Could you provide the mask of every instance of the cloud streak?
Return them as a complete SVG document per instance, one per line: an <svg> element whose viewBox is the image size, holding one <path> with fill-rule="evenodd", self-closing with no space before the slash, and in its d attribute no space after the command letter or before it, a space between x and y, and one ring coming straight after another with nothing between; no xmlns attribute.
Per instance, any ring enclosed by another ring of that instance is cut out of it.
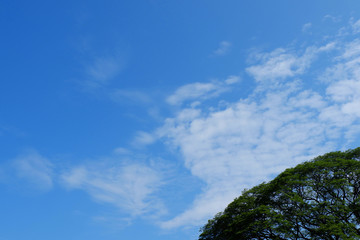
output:
<svg viewBox="0 0 360 240"><path fill-rule="evenodd" d="M237 76L230 76L223 81L215 81L211 82L203 83L198 82L185 85L177 89L174 94L170 95L166 100L168 104L175 105L181 105L183 102L197 100L197 101L204 100L215 97L219 96L220 94L231 90L228 86L238 82L241 79Z"/></svg>

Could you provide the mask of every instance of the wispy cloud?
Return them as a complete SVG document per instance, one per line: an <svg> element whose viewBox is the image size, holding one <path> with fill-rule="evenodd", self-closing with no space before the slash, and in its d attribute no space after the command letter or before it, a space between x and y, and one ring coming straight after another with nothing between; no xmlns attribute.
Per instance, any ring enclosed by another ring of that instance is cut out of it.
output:
<svg viewBox="0 0 360 240"><path fill-rule="evenodd" d="M137 147L138 146L143 146L148 145L153 143L157 140L155 135L146 132L140 131L138 131L135 136L134 140L133 141L133 146Z"/></svg>
<svg viewBox="0 0 360 240"><path fill-rule="evenodd" d="M136 90L116 89L111 89L113 90L109 90L109 97L115 102L120 104L129 103L129 102L132 103L151 104L152 102L151 96L150 98L146 93Z"/></svg>
<svg viewBox="0 0 360 240"><path fill-rule="evenodd" d="M213 53L214 56L221 56L226 55L229 51L231 47L232 44L230 42L226 41L221 41L223 42L220 42L218 49L216 49Z"/></svg>
<svg viewBox="0 0 360 240"><path fill-rule="evenodd" d="M86 79L82 83L88 88L96 88L100 87L105 86L120 73L124 66L124 63L121 57L115 56L100 56L102 57L97 57L92 60L85 68Z"/></svg>
<svg viewBox="0 0 360 240"><path fill-rule="evenodd" d="M298 92L297 86L285 85L276 91L267 93L258 100L252 99L243 100L225 109L212 112L196 109L185 109L175 118L167 120L167 123L162 130L165 137L171 140L171 144L179 148L184 158L185 164L193 175L204 181L207 185L204 193L197 197L193 206L182 214L169 221L163 223L163 227L176 227L191 223L197 225L201 221L225 207L225 205L241 193L242 189L268 179L274 174L287 167L313 157L317 153L331 149L334 145L334 138L325 144L325 140L329 137L323 124L312 118L316 111L313 106L321 107L325 104L320 96L312 92ZM187 114L191 111L196 111L196 114ZM189 118L183 118L184 113Z"/></svg>
<svg viewBox="0 0 360 240"><path fill-rule="evenodd" d="M156 168L156 163L152 163L146 164L143 160L139 159L128 160L128 158L135 158L136 154L129 150L124 148L117 148L111 157L80 163L76 165L69 163L61 164L56 164L34 150L29 150L12 160L7 164L0 166L0 182L7 184L20 180L26 186L34 187L40 190L51 190L56 183L69 190L81 190L86 192L96 201L100 203L106 203L113 206L117 211L113 214L119 219L125 219L132 220L137 217L156 219L167 211L161 200L156 195L165 182L163 179L162 171Z"/></svg>
<svg viewBox="0 0 360 240"><path fill-rule="evenodd" d="M210 98L215 97L224 92L230 90L229 85L233 84L239 81L241 79L237 76L230 76L223 81L215 81L204 83L197 82L185 85L177 89L174 94L173 94L166 99L167 102L172 105L180 105L186 101L202 100Z"/></svg>
<svg viewBox="0 0 360 240"><path fill-rule="evenodd" d="M270 179L286 168L331 150L346 148L354 141L359 140L360 125L360 54L358 40L348 42L338 39L339 43L331 42L322 46L307 46L301 55L284 48L257 55L259 60L245 70L256 80L258 88L251 95L229 105L225 108L201 108L197 106L183 108L174 117L166 119L165 124L158 130L158 134L173 148L179 150L183 157L185 165L193 175L202 180L206 185L202 193L197 196L187 210L171 219L162 222L161 227L172 228L189 225L201 225L208 218L220 211L244 189ZM327 78L327 81L319 81L326 91L319 91L309 88L299 77L307 73L315 60L321 57L320 52L328 51L326 66L317 70L317 74L308 74L306 81L315 81ZM271 87L260 87L266 83L271 83ZM211 91L204 91L205 95Z"/></svg>
<svg viewBox="0 0 360 240"><path fill-rule="evenodd" d="M87 192L94 200L110 204L133 217L141 215L152 214L159 214L164 211L164 207L159 199L153 196L162 183L159 173L145 165L135 163L131 164L117 164L113 162L102 161L102 164L90 164L74 167L62 174L61 178L66 187L73 189L79 189Z"/></svg>
<svg viewBox="0 0 360 240"><path fill-rule="evenodd" d="M29 182L34 186L40 189L45 190L50 190L53 186L53 180L54 174L53 170L54 166L48 159L42 156L34 150L30 150L25 153L20 155L15 159L12 162L14 168L17 176L18 177L25 180Z"/></svg>
<svg viewBox="0 0 360 240"><path fill-rule="evenodd" d="M351 20L351 26L354 34L360 33L360 20L356 20L358 21Z"/></svg>
<svg viewBox="0 0 360 240"><path fill-rule="evenodd" d="M332 20L330 21L337 23L335 22L340 22L341 21L341 17L338 16L336 17L329 14L328 14L324 16L323 19L324 20Z"/></svg>
<svg viewBox="0 0 360 240"><path fill-rule="evenodd" d="M286 78L298 76L304 73L308 69L315 58L319 53L333 49L335 47L335 43L332 42L320 47L311 46L305 49L301 55L296 54L295 52L288 49L279 48L269 53L259 53L254 56L261 63L256 65L251 66L246 69L247 72L254 77L257 82L274 81L285 80Z"/></svg>
<svg viewBox="0 0 360 240"><path fill-rule="evenodd" d="M136 104L147 105L151 104L153 100L151 96L147 92L136 89L130 89L115 87L114 82L119 80L124 81L124 80L119 78L119 77L125 66L125 62L123 58L119 55L110 55L98 57L95 58L86 65L84 70L85 76L81 83L82 87L87 91L97 94L104 97L108 98L116 103L121 105Z"/></svg>
<svg viewBox="0 0 360 240"><path fill-rule="evenodd" d="M302 27L302 32L305 32L303 33L308 32L309 32L310 28L312 27L312 23L309 22L309 23L304 24Z"/></svg>

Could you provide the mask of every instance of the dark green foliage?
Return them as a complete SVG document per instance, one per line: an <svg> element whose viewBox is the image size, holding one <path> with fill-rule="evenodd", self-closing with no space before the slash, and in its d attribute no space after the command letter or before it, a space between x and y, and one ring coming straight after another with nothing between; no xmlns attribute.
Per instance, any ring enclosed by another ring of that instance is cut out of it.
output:
<svg viewBox="0 0 360 240"><path fill-rule="evenodd" d="M360 148L343 152L332 152L316 158L311 161L300 164L294 168L286 170L269 183L264 183L243 192L243 194L228 205L224 212L218 214L203 227L199 240L212 240L271 239L275 240L288 239L327 239L331 240L350 239L360 239Z"/></svg>

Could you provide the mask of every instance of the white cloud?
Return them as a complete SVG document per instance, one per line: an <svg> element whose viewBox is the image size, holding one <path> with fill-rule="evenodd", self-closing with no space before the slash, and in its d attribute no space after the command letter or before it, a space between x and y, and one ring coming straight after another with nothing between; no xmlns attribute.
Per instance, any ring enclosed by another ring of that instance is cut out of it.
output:
<svg viewBox="0 0 360 240"><path fill-rule="evenodd" d="M356 33L360 33L360 20L358 20L356 21L351 23L352 28L353 32L353 33L358 34Z"/></svg>
<svg viewBox="0 0 360 240"><path fill-rule="evenodd" d="M333 100L337 102L348 102L354 100L358 100L355 98L359 97L360 87L360 82L357 80L352 79L350 80L345 79L340 81L339 81L332 84L327 88L327 94L330 95Z"/></svg>
<svg viewBox="0 0 360 240"><path fill-rule="evenodd" d="M262 181L268 180L271 176L288 167L312 157L316 154L332 149L335 139L330 139L326 145L324 140L328 138L326 131L326 124L318 121L317 116L317 108L322 108L325 104L323 100L318 94L308 91L299 91L295 88L286 85L274 92L267 92L262 98L257 101L249 99L240 101L225 109L211 112L206 112L198 110L185 109L175 118L167 120L166 125L159 131L170 141L172 145L179 148L184 158L185 164L192 174L205 182L208 186L204 193L197 198L191 208L173 219L163 223L163 227L177 227L191 223L196 224L221 210L234 198L240 194L243 188L250 187ZM196 111L197 114L189 115L190 111ZM184 114L193 117L182 118ZM299 103L294 99L300 99Z"/></svg>
<svg viewBox="0 0 360 240"><path fill-rule="evenodd" d="M302 27L302 32L308 32L311 27L312 27L312 23L309 22L309 23L304 24Z"/></svg>
<svg viewBox="0 0 360 240"><path fill-rule="evenodd" d="M360 88L360 82L359 84L360 74L360 40L355 40L347 44L344 44L344 49L339 57L335 58L337 60L335 65L328 67L324 73L320 78L325 79L331 83L327 89L327 93L333 101L338 102L343 102L352 101L360 96L359 92Z"/></svg>
<svg viewBox="0 0 360 240"><path fill-rule="evenodd" d="M199 97L203 96L207 93L215 91L217 88L216 84L212 83L193 83L181 87L181 88L177 89L175 93L167 98L168 103L173 105L180 104L184 101L190 99L195 99Z"/></svg>
<svg viewBox="0 0 360 240"><path fill-rule="evenodd" d="M49 160L34 151L28 151L28 152L19 156L13 161L13 165L16 171L17 176L21 179L27 180L36 187L40 189L47 190L51 189L53 185L53 177L54 175L53 170L54 166Z"/></svg>
<svg viewBox="0 0 360 240"><path fill-rule="evenodd" d="M258 55L259 64L256 63L245 70L254 78L259 86L268 81L273 84L271 88L259 88L248 97L221 108L202 109L197 105L181 109L174 117L166 119L164 126L157 130L158 135L174 149L179 149L185 164L193 176L198 178L206 184L202 193L198 195L188 209L161 224L162 228L174 228L182 226L204 224L206 220L221 210L244 189L270 179L287 168L326 152L344 148L355 141L359 141L360 125L360 56L357 41L348 43L344 42L332 42L320 47L309 46L300 56L283 48ZM329 64L320 78L329 78L325 83L325 92L306 88L302 81L296 78L309 70L313 61L318 57L320 52L336 49L325 57L333 56ZM209 94L210 90L201 94Z"/></svg>
<svg viewBox="0 0 360 240"><path fill-rule="evenodd" d="M213 54L213 55L218 56L222 56L228 53L229 50L232 44L230 42L226 41L221 41L223 42L220 42L219 48L214 51Z"/></svg>
<svg viewBox="0 0 360 240"><path fill-rule="evenodd" d="M337 60L335 65L328 67L320 79L325 79L330 83L326 90L326 94L332 102L332 105L324 109L320 116L321 119L327 119L335 127L353 126L345 131L346 136L353 136L348 138L353 138L356 127L357 129L358 120L360 116L360 44L359 40L355 40L347 44L343 44L344 48L341 55L335 59Z"/></svg>
<svg viewBox="0 0 360 240"><path fill-rule="evenodd" d="M358 57L360 53L360 40L358 39L355 40L349 43L345 46L345 51L343 55L340 57L343 59L348 59L354 57Z"/></svg>
<svg viewBox="0 0 360 240"><path fill-rule="evenodd" d="M338 16L338 17L333 16L329 14L328 14L324 16L323 19L324 20L329 20L336 23L336 22L340 22L341 21L341 17Z"/></svg>
<svg viewBox="0 0 360 240"><path fill-rule="evenodd" d="M279 48L270 53L260 55L259 57L262 59L262 64L249 67L246 69L248 73L254 77L258 82L266 80L283 79L297 75L302 73L308 66L312 57L311 55L307 55L302 57L298 57L293 54L287 52L285 49Z"/></svg>
<svg viewBox="0 0 360 240"><path fill-rule="evenodd" d="M272 82L281 80L285 80L286 78L298 76L304 73L308 69L315 58L319 53L333 49L335 47L335 43L330 43L320 47L316 47L312 46L307 48L306 49L303 54L299 56L291 51L283 48L279 48L269 53L264 53L256 54L254 57L260 60L260 64L254 65L247 68L246 70L250 75L254 77L257 82Z"/></svg>
<svg viewBox="0 0 360 240"><path fill-rule="evenodd" d="M240 81L240 78L237 76L231 75L233 76L229 76L226 80L225 78L225 83L229 85L236 83Z"/></svg>
<svg viewBox="0 0 360 240"><path fill-rule="evenodd" d="M170 96L166 99L167 103L174 105L181 105L183 102L191 100L202 100L210 98L215 97L224 92L231 90L228 86L235 83L239 81L239 76L230 76L223 81L215 81L204 83L200 83L200 82L188 84L181 87L176 90L175 93Z"/></svg>
<svg viewBox="0 0 360 240"><path fill-rule="evenodd" d="M80 189L86 191L94 200L110 204L116 207L120 210L132 216L136 216L148 214L159 214L164 211L164 207L160 201L154 197L154 193L158 190L162 182L158 173L149 167L141 164L131 164L121 165L111 162L102 161L102 164L88 164L75 167L62 174L61 178L66 187L73 189Z"/></svg>
<svg viewBox="0 0 360 240"><path fill-rule="evenodd" d="M219 184L218 188L214 188L210 189L196 198L191 208L176 217L170 221L163 222L159 225L165 229L169 229L174 228L185 225L184 222L187 225L198 226L204 224L204 216L208 215L209 212L215 212L215 213L219 211L219 206L223 206L225 202L229 203L235 198L229 189L225 189Z"/></svg>

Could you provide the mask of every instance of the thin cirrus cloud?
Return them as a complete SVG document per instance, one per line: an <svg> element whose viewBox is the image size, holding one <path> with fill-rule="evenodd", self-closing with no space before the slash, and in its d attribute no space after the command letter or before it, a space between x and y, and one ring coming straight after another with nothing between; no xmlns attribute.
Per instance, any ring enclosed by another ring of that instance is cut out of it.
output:
<svg viewBox="0 0 360 240"><path fill-rule="evenodd" d="M312 23L309 22L309 23L304 24L302 28L302 32L308 32L312 26Z"/></svg>
<svg viewBox="0 0 360 240"><path fill-rule="evenodd" d="M118 89L114 89L109 91L109 95L110 99L117 103L122 104L131 102L133 103L146 104L150 104L152 101L151 97L150 97L144 92L139 91L135 90Z"/></svg>
<svg viewBox="0 0 360 240"><path fill-rule="evenodd" d="M351 21L353 33L355 34L360 33L360 20L358 20L354 22L353 18Z"/></svg>
<svg viewBox="0 0 360 240"><path fill-rule="evenodd" d="M132 141L133 146L145 146L153 143L157 140L155 135L142 131L138 131L135 136L133 142Z"/></svg>
<svg viewBox="0 0 360 240"><path fill-rule="evenodd" d="M162 214L165 210L161 201L154 196L162 183L159 173L153 169L145 165L137 163L122 165L117 164L113 162L102 161L102 164L86 164L71 168L63 173L60 177L64 186L73 190L77 189L87 192L95 201L110 204L120 211L133 217L150 214L155 215Z"/></svg>
<svg viewBox="0 0 360 240"><path fill-rule="evenodd" d="M124 62L121 57L115 56L104 56L100 57L97 57L90 63L85 67L86 80L82 83L88 88L96 88L105 86L123 70L124 66Z"/></svg>
<svg viewBox="0 0 360 240"><path fill-rule="evenodd" d="M255 79L257 86L252 95L228 104L227 108L207 109L198 106L184 107L173 117L167 119L157 133L161 137L173 148L178 149L182 156L186 167L192 174L206 184L202 193L196 196L192 204L180 214L161 223L162 228L173 228L191 225L201 225L208 218L220 211L244 189L270 179L284 169L328 151L336 149L345 149L355 141L359 140L360 128L360 56L358 40L346 41L340 38L321 46L306 46L302 54L296 54L290 49L281 48L259 55L258 61L246 69L249 75ZM306 81L319 81L325 91L307 88ZM327 63L313 74L310 69L315 61L321 61ZM322 57L323 52L327 52L325 61Z"/></svg>
<svg viewBox="0 0 360 240"><path fill-rule="evenodd" d="M20 155L12 161L12 167L15 171L17 177L26 181L30 183L35 187L42 190L50 190L53 186L54 169L54 165L46 158L42 156L37 152L33 150L30 150Z"/></svg>
<svg viewBox="0 0 360 240"><path fill-rule="evenodd" d="M216 56L221 56L226 55L229 51L232 45L229 41L221 41L218 48L213 52L213 55Z"/></svg>
<svg viewBox="0 0 360 240"><path fill-rule="evenodd" d="M323 19L324 20L329 20L336 23L336 22L340 22L341 21L341 17L337 16L338 17L334 16L333 16L329 14L328 14L324 16Z"/></svg>
<svg viewBox="0 0 360 240"><path fill-rule="evenodd" d="M187 101L191 101L195 99L202 100L218 96L220 94L230 90L229 86L236 83L241 79L237 76L230 76L223 81L217 81L202 83L198 82L185 85L179 88L171 95L166 99L167 103L174 105L180 105Z"/></svg>
<svg viewBox="0 0 360 240"><path fill-rule="evenodd" d="M149 95L142 91L131 89L123 89L112 87L111 84L120 74L123 70L125 66L124 59L118 55L114 55L112 56L104 56L95 58L91 63L86 66L85 71L86 79L82 83L86 90L103 90L102 93L105 93L106 97L119 104L148 104L153 101Z"/></svg>
<svg viewBox="0 0 360 240"><path fill-rule="evenodd" d="M0 179L2 183L12 183L13 177L26 183L32 188L49 191L56 183L69 190L80 190L89 194L96 202L108 204L118 210L118 214L126 215L131 219L139 216L156 218L165 213L166 209L161 200L156 195L163 183L162 174L149 165L137 161L131 162L119 158L129 154L125 149L119 149L114 152L119 156L112 158L102 159L98 161L88 162L84 162L78 165L71 165L67 168L59 166L49 159L41 155L36 150L29 150L15 158L8 165L0 167ZM14 173L14 176L9 176L10 173Z"/></svg>

